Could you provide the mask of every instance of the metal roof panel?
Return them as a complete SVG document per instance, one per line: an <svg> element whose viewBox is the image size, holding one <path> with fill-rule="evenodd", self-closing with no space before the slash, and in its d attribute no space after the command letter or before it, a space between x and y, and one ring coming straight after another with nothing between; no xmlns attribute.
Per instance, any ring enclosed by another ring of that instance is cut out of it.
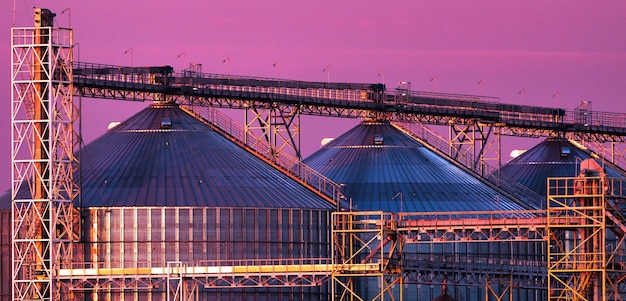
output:
<svg viewBox="0 0 626 301"><path fill-rule="evenodd" d="M153 105L134 115L86 146L81 153L82 182L82 207L119 206L177 206L232 207L302 208L325 208L330 209L335 208L322 198L247 151L241 148L197 119L174 105ZM172 123L162 128L162 118L169 118Z"/></svg>
<svg viewBox="0 0 626 301"><path fill-rule="evenodd" d="M581 148L567 139L559 138L548 138L510 161L501 167L501 173L503 177L518 182L534 191L540 195L546 196L547 192L547 178L552 177L574 177L578 175L579 169L578 164L582 161L591 157L590 151ZM606 166L605 169L607 176L620 178L624 177L624 171L617 167Z"/></svg>
<svg viewBox="0 0 626 301"><path fill-rule="evenodd" d="M344 195L351 199L358 210L408 211L437 211L518 210L524 208L512 200L500 195L497 191L433 152L387 123L362 123L325 145L321 149L304 160L306 164L317 170L335 182L344 184ZM375 144L375 136L382 136L384 144Z"/></svg>

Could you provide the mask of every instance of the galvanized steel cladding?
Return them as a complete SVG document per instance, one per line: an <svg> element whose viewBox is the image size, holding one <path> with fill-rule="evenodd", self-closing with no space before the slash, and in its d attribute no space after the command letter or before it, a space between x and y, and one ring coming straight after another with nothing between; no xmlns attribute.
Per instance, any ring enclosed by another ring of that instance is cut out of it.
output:
<svg viewBox="0 0 626 301"><path fill-rule="evenodd" d="M345 184L343 194L351 200L358 210L371 210L420 212L518 210L530 208L500 194L498 190L438 155L387 122L373 122L365 121L325 145L303 161L335 182ZM450 237L451 242L443 243L429 241L425 237L423 242L406 244L403 251L405 282L404 295L421 300L431 300L441 294L441 278L448 277L448 292L460 300L473 300L485 297L484 281L478 279L485 273L509 275L512 270L525 271L530 275L545 274L545 242L499 242L483 243L455 241L455 237ZM528 288L516 290L515 300L545 300L545 290L537 289L546 283L536 283L536 278L528 276ZM376 280L361 278L356 284L360 295L372 300L381 290ZM467 268L477 272L473 275Z"/></svg>
<svg viewBox="0 0 626 301"><path fill-rule="evenodd" d="M116 267L163 267L168 262L199 262L212 260L262 259L319 258L330 258L330 212L326 210L246 208L122 207L121 207L109 207L105 208L89 208L83 218L85 224L91 225L85 232L82 242L85 250L85 262L98 260L103 264L120 265Z"/></svg>
<svg viewBox="0 0 626 301"><path fill-rule="evenodd" d="M322 198L212 130L200 121L173 105L153 105L135 115L87 146L83 156L83 198L82 207L86 209L85 224L94 228L85 232L84 251L85 260L126 267L141 265L165 267L168 262L206 262L214 260L314 258L330 258L330 213L333 207ZM248 289L222 289L200 288L199 298L203 300L328 300L328 285L317 287L292 287ZM136 300L165 298L164 288L150 293L141 293L132 297ZM114 291L102 294L113 299L129 298L126 294ZM161 124L165 117L168 121L165 127Z"/></svg>
<svg viewBox="0 0 626 301"><path fill-rule="evenodd" d="M155 104L134 115L88 145L81 151L82 179L75 177L81 184L81 200L76 203L82 210L82 240L74 245L77 263L84 262L106 267L166 267L170 262L199 263L217 260L320 258L330 258L330 215L334 207L321 197L219 134L203 123L174 105ZM328 300L330 291L327 284L316 287L296 286L292 287L237 289L225 289L199 288L199 300ZM143 288L137 291L129 290L123 279L112 276L98 293L98 300L163 300L167 298L166 286ZM3 212L1 262L2 279L11 279L10 208L10 194L6 194L0 201L9 205ZM10 298L10 281L2 281L0 296ZM93 298L88 290L81 298ZM24 189L18 194L26 196L30 193Z"/></svg>
<svg viewBox="0 0 626 301"><path fill-rule="evenodd" d="M12 215L11 210L0 210L0 281L0 301L8 301L12 299L11 293L12 291L12 282L8 280L12 279L12 265L11 260L12 246L11 244L12 240L11 236L12 230L12 223L11 225Z"/></svg>
<svg viewBox="0 0 626 301"><path fill-rule="evenodd" d="M477 211L531 209L524 204L519 203L503 195L484 181L469 174L424 146L386 122L363 122L325 145L319 150L304 160L304 162L335 182L345 185L343 192L346 197L351 199L357 210L379 210L395 212Z"/></svg>
<svg viewBox="0 0 626 301"><path fill-rule="evenodd" d="M331 205L319 196L211 129L196 118L184 112L177 105L153 105L136 114L85 147L82 153L82 207L119 206L181 206L204 207L247 207L333 209ZM172 127L162 128L162 118L169 118Z"/></svg>
<svg viewBox="0 0 626 301"><path fill-rule="evenodd" d="M573 177L578 176L580 162L585 159L592 158L591 151L581 148L567 139L559 138L548 138L523 153L510 161L501 167L501 173L502 177L518 182L534 191L538 194L545 197L547 194L547 178L554 177ZM626 176L626 172L618 166L611 164L595 159L604 169L608 177L622 178Z"/></svg>
<svg viewBox="0 0 626 301"><path fill-rule="evenodd" d="M96 263L104 267L122 268L139 267L166 267L169 262L177 262L213 265L220 264L211 261L222 260L224 265L233 265L236 260L273 259L330 258L330 214L328 210L256 208L237 208L125 207L88 208L83 217L85 224L91 226L86 228L82 242L84 261ZM317 287L301 287L228 289L200 288L200 300L328 300L328 285ZM113 290L100 292L101 298L141 300L160 300L166 296L165 287L151 289L150 293L144 292L135 295Z"/></svg>

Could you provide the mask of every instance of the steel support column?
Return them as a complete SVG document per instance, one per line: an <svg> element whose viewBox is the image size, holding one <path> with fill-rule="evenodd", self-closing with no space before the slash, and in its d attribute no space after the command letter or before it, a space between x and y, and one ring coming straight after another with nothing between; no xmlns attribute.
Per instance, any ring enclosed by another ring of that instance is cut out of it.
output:
<svg viewBox="0 0 626 301"><path fill-rule="evenodd" d="M548 250L548 278L549 300L606 300L607 291L606 282L606 250L605 193L606 182L604 178L599 176L589 177L583 175L578 178L549 178L548 183L548 212L547 225L548 233L551 238Z"/></svg>
<svg viewBox="0 0 626 301"><path fill-rule="evenodd" d="M245 112L246 126L245 124L246 140L248 137L247 132L257 131L261 132L255 136L264 138L270 144L273 152L273 156L279 155L286 148L290 149L299 160L302 160L300 142L300 108L297 106L292 106L282 105L278 103L270 103L263 107L257 107L251 101L249 106Z"/></svg>
<svg viewBox="0 0 626 301"><path fill-rule="evenodd" d="M487 176L490 171L486 168L486 161L496 161L497 171L501 165L500 152L500 132L499 128L491 124L484 124L476 121L470 124L464 124L454 123L449 126L449 133L450 149L449 153L452 158L460 162L463 162L462 158L470 158L471 160L467 167L473 170L477 173L483 176Z"/></svg>
<svg viewBox="0 0 626 301"><path fill-rule="evenodd" d="M56 271L60 268L67 267L72 259L72 241L77 238L77 217L72 202L77 196L79 188L72 178L78 163L74 155L74 148L78 141L73 125L79 113L73 103L72 68L72 29L53 28L53 15L49 10L35 8L35 28L12 28L11 108L12 118L12 272L13 300L62 300L69 297L59 284Z"/></svg>
<svg viewBox="0 0 626 301"><path fill-rule="evenodd" d="M506 300L513 301L513 287L515 284L513 279L513 275L511 274L506 285L502 288L501 284L504 282L500 281L494 281L490 278L488 278L485 284L486 289L485 290L485 301L494 300L498 301L502 301ZM497 290L497 286L501 287L499 291ZM495 283L497 285L491 285Z"/></svg>
<svg viewBox="0 0 626 301"><path fill-rule="evenodd" d="M404 244L403 237L396 231L397 221L390 214L379 212L334 212L333 217L332 244L332 259L333 263L332 280L332 292L333 300L387 300L403 299L402 253ZM375 279L380 287L376 296L362 296L364 287L369 279Z"/></svg>

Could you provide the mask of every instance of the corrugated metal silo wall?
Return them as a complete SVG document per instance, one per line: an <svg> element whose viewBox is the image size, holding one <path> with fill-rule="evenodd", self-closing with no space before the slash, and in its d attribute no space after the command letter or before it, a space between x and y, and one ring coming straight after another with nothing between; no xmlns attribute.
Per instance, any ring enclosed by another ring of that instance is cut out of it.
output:
<svg viewBox="0 0 626 301"><path fill-rule="evenodd" d="M403 252L403 266L405 273L403 292L404 300L432 300L441 294L442 280L445 274L448 294L459 300L485 300L487 276L495 279L498 275L506 281L500 285L493 279L490 284L492 289L496 292L505 292L503 299L510 300L547 300L547 284L542 281L542 277L532 276L546 273L546 243L533 241L501 241L463 242L459 241L439 242L425 240L424 242L405 244ZM356 289L361 297L367 300L373 300L381 291L381 285L378 278L363 278L355 283ZM517 283L521 285L515 288L511 297L507 291L508 279L511 271L516 271ZM392 288L392 294L396 299L400 298L398 288ZM364 259L365 253L361 256L357 261ZM386 255L390 250L384 250Z"/></svg>
<svg viewBox="0 0 626 301"><path fill-rule="evenodd" d="M330 258L330 210L304 209L171 207L115 207L111 208L89 208L84 214L84 251L85 261L98 262L106 267L165 267L169 262L200 263L204 261L250 259ZM237 290L200 288L199 300L329 300L328 285L318 287L299 287L286 289L241 289ZM167 297L165 286L146 292L121 291L99 292L99 300L163 300Z"/></svg>
<svg viewBox="0 0 626 301"><path fill-rule="evenodd" d="M412 276L420 272L419 278L421 283L439 282L443 275L447 275L447 282L448 294L459 300L481 300L485 298L487 276L492 277L499 275L508 280L509 273L514 270L519 278L517 283L524 283L523 287L516 287L511 297L507 292L504 299L519 300L547 300L547 283L537 282L538 277L526 276L545 272L545 242L526 241L478 242L454 242L438 243L433 241L406 245L404 258L405 270L414 272ZM405 296L418 296L418 300L431 300L441 293L441 283L436 285L408 284L404 290ZM499 284L492 280L491 287L497 292L505 292L509 283Z"/></svg>
<svg viewBox="0 0 626 301"><path fill-rule="evenodd" d="M11 240L11 234L12 230L11 221L11 210L0 210L0 301L7 301L11 300L12 273L11 256L12 251Z"/></svg>

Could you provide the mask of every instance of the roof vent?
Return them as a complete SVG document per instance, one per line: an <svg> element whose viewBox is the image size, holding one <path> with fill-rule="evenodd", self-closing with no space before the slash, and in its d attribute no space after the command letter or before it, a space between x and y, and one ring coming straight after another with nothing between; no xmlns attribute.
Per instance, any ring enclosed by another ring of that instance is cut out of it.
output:
<svg viewBox="0 0 626 301"><path fill-rule="evenodd" d="M560 156L563 157L569 157L571 151L569 147L561 147L560 150Z"/></svg>
<svg viewBox="0 0 626 301"><path fill-rule="evenodd" d="M384 141L382 135L375 135L374 140L374 145L382 145Z"/></svg>
<svg viewBox="0 0 626 301"><path fill-rule="evenodd" d="M161 128L164 129L171 129L172 127L172 123L171 118L162 118L161 123Z"/></svg>

